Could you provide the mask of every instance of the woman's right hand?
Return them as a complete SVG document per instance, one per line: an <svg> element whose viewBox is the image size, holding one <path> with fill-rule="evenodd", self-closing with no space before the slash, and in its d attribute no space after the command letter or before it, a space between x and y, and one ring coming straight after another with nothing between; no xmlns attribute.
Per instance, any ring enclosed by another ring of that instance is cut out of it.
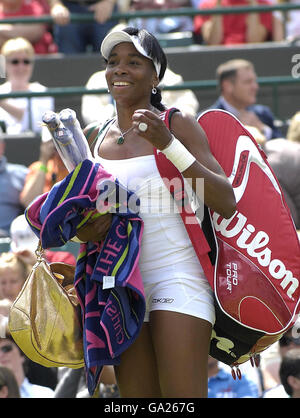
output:
<svg viewBox="0 0 300 418"><path fill-rule="evenodd" d="M112 220L112 216L111 212L101 216L95 219L91 219L83 226L77 231L76 237L80 239L81 241L86 242L88 241L97 242L104 240L110 228Z"/></svg>

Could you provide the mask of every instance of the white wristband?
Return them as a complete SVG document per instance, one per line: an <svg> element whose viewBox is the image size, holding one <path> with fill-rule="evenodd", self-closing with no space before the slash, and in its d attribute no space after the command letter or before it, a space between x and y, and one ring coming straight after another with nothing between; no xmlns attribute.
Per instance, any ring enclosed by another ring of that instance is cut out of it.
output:
<svg viewBox="0 0 300 418"><path fill-rule="evenodd" d="M178 139L173 136L173 139L172 139L170 144L164 149L161 152L165 154L165 155L176 167L181 173L183 172L189 167L197 160Z"/></svg>
<svg viewBox="0 0 300 418"><path fill-rule="evenodd" d="M6 338L6 330L8 322L8 317L6 317L2 315L0 315L0 338Z"/></svg>

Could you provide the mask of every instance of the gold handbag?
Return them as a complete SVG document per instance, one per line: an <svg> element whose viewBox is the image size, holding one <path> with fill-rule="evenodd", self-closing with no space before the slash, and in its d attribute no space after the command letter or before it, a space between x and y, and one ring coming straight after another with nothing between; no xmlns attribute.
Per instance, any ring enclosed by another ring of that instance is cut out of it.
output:
<svg viewBox="0 0 300 418"><path fill-rule="evenodd" d="M76 369L84 366L83 355L82 330L80 323L80 308L73 284L75 267L64 263L54 263L48 264L43 257L43 251L40 243L37 252L37 262L26 280L20 293L11 307L8 326L11 334L16 343L28 358L46 367L59 367L63 366Z"/></svg>

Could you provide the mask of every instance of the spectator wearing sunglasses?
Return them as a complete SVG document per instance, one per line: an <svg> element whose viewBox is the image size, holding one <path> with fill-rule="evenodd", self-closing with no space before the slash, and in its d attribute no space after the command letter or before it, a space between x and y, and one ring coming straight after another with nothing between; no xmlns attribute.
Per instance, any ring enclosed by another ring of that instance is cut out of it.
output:
<svg viewBox="0 0 300 418"><path fill-rule="evenodd" d="M40 386L45 386L51 388L53 391L56 387L58 382L57 368L53 368L45 367L33 361L26 357L26 366L25 368L26 376L31 383L36 384ZM10 332L8 326L8 322L9 312L12 305L12 301L8 299L0 299L0 338L10 338ZM1 370L0 372L0 381L1 379Z"/></svg>
<svg viewBox="0 0 300 418"><path fill-rule="evenodd" d="M273 387L265 391L262 398L285 398L289 397L284 387L281 382L280 373L280 368L284 357L292 350L298 350L300 356L300 336L295 332L296 328L296 324L292 329L288 330L281 338L278 343L278 349L279 355L278 359L273 361L266 369L263 374L265 380L270 378L270 374L273 381Z"/></svg>
<svg viewBox="0 0 300 418"><path fill-rule="evenodd" d="M48 387L43 386L30 383L28 379L25 374L26 368L26 363L27 359L19 348L12 339L10 338L0 339L0 366L6 367L12 371L17 381L19 387L21 398L53 398L54 394L54 391Z"/></svg>
<svg viewBox="0 0 300 418"><path fill-rule="evenodd" d="M21 398L20 393L17 381L12 371L5 367L1 367L0 365L0 398Z"/></svg>
<svg viewBox="0 0 300 418"><path fill-rule="evenodd" d="M6 82L0 86L0 94L4 94L18 91L39 92L43 92L48 89L38 82L31 82L32 73L33 73L35 53L32 44L24 38L19 37L11 39L4 43L0 52L4 56L6 63ZM51 97L46 97L20 98L12 98L0 100L0 120L5 122L7 134L19 134L23 132L30 131L40 134L47 138L50 135L46 127L42 127L42 116L48 110L54 110L54 99Z"/></svg>

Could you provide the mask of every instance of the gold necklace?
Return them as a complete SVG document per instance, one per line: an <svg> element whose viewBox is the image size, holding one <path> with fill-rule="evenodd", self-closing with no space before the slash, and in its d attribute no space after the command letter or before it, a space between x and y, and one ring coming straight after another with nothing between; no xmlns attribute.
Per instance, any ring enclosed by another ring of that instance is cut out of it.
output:
<svg viewBox="0 0 300 418"><path fill-rule="evenodd" d="M133 130L134 127L132 125L126 132L125 130L124 134L117 123L116 125L119 130L121 134L121 136L116 140L118 141L116 141L118 145L122 145L124 143L125 139L126 138L124 138L126 134L127 134L132 130Z"/></svg>

